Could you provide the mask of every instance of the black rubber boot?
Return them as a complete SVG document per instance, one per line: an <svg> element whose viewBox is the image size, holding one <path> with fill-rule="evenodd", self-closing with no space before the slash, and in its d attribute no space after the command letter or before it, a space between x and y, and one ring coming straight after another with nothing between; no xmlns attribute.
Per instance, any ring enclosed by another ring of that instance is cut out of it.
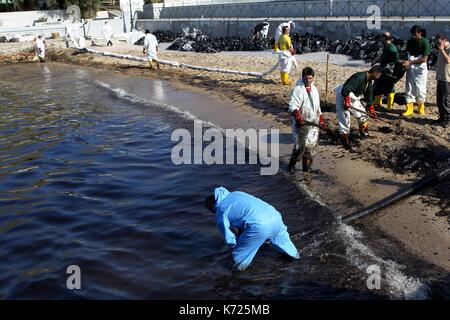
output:
<svg viewBox="0 0 450 320"><path fill-rule="evenodd" d="M300 154L300 150L294 150L291 156L290 161L288 167L288 171L291 173L295 172L295 166L299 159L298 159Z"/></svg>
<svg viewBox="0 0 450 320"><path fill-rule="evenodd" d="M364 139L369 138L369 133L364 131L360 130L360 135L361 139Z"/></svg>
<svg viewBox="0 0 450 320"><path fill-rule="evenodd" d="M352 148L351 147L349 136L348 134L341 134L341 142L344 148L348 150Z"/></svg>
<svg viewBox="0 0 450 320"><path fill-rule="evenodd" d="M312 159L303 157L302 162L303 168L303 172L310 172L311 170L313 160Z"/></svg>

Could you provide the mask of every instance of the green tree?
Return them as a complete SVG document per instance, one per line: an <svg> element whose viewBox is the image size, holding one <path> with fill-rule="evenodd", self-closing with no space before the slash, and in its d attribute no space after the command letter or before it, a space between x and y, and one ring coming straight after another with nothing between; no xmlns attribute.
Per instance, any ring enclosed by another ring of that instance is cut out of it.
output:
<svg viewBox="0 0 450 320"><path fill-rule="evenodd" d="M100 0L66 0L66 6L74 5L78 5L81 11L81 15L85 18L95 18L97 12L98 12L100 5Z"/></svg>
<svg viewBox="0 0 450 320"><path fill-rule="evenodd" d="M15 10L37 10L39 6L38 4L38 0L14 0L14 6Z"/></svg>

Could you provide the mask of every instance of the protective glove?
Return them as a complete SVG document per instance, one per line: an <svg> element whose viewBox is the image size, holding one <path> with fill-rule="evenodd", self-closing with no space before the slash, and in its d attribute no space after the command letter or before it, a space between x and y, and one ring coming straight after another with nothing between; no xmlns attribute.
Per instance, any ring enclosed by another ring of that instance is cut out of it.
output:
<svg viewBox="0 0 450 320"><path fill-rule="evenodd" d="M321 113L319 120L319 124L320 128L324 129L322 130L327 130L328 128L325 122L323 115Z"/></svg>
<svg viewBox="0 0 450 320"><path fill-rule="evenodd" d="M374 105L370 105L369 108L369 117L374 118L374 119L377 118L377 115L374 108Z"/></svg>
<svg viewBox="0 0 450 320"><path fill-rule="evenodd" d="M296 121L297 127L299 127L304 124L304 120L302 115L301 114L298 109L297 109L293 111L293 115Z"/></svg>
<svg viewBox="0 0 450 320"><path fill-rule="evenodd" d="M350 110L351 104L350 96L345 96L344 99L344 108L348 110L349 108Z"/></svg>

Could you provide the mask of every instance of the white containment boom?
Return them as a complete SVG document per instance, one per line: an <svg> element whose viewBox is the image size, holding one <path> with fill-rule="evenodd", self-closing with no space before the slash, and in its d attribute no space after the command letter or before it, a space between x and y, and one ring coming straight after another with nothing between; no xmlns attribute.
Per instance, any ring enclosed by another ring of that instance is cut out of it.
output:
<svg viewBox="0 0 450 320"><path fill-rule="evenodd" d="M174 67L182 67L197 70L212 72L224 73L240 75L249 76L260 78L264 77L271 73L275 71L279 63L278 62L272 67L267 71L262 73L256 72L249 72L233 70L207 67L191 65L175 61L163 60L158 59L159 64L168 65ZM127 55L109 52L96 50L87 48L87 52L98 54L111 57L130 60L143 62L147 62L147 59L143 57L139 57L131 55Z"/></svg>

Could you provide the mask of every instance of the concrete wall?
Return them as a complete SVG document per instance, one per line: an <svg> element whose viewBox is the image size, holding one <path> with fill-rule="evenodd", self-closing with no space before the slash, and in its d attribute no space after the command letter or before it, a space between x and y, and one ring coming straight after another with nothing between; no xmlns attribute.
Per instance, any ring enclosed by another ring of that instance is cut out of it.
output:
<svg viewBox="0 0 450 320"><path fill-rule="evenodd" d="M284 0L165 0L164 2L164 6L167 7L183 6L198 5L210 5L215 4L213 5L222 4L246 3L253 2L261 2L282 1L286 1Z"/></svg>
<svg viewBox="0 0 450 320"><path fill-rule="evenodd" d="M32 26L33 22L43 17L47 17L47 22L57 21L60 19L64 20L68 18L67 10L51 10L47 11L32 11L12 12L8 12L0 13L0 28L12 28L19 27Z"/></svg>
<svg viewBox="0 0 450 320"><path fill-rule="evenodd" d="M47 38L49 38L53 32L59 32L61 37L66 37L66 28L64 23L58 23L58 24L24 27L4 28L0 28L0 36L7 36L11 37L21 35L39 35L39 34L43 35ZM85 27L86 32L86 36L97 37L101 36L102 29L105 21L109 21L108 22L112 27L115 34L119 34L124 32L123 19L101 19L97 20L89 20Z"/></svg>
<svg viewBox="0 0 450 320"><path fill-rule="evenodd" d="M90 20L89 23L85 26L86 34L87 36L96 37L100 37L101 35L102 29L105 22L106 21L108 21L108 23L112 28L115 34L125 33L124 32L124 23L122 19L109 19L105 20Z"/></svg>
<svg viewBox="0 0 450 320"><path fill-rule="evenodd" d="M164 6L164 4L160 3L155 3L153 4L148 4L144 5L144 7L143 12L138 12L138 18L141 19L160 19L160 14Z"/></svg>
<svg viewBox="0 0 450 320"><path fill-rule="evenodd" d="M137 24L137 28L155 30L170 30L174 32L181 32L182 28L189 26L199 28L211 37L226 36L250 36L250 30L257 24L268 18L270 25L269 36L273 36L276 26L281 22L286 21L286 17L293 18L297 26L297 31L303 33L308 32L323 35L335 39L344 39L362 32L380 32L384 30L390 30L398 37L409 38L409 30L412 25L419 24L427 29L429 36L439 31L450 35L450 0L444 0L309 0L285 1L274 0L270 1L226 0L166 0L164 7L146 6ZM367 26L367 20L373 12L367 13L369 5L377 5L383 18L380 30L369 30ZM159 21L154 13L160 9ZM186 5L196 1L201 5ZM207 5L211 1L216 5Z"/></svg>
<svg viewBox="0 0 450 320"><path fill-rule="evenodd" d="M369 31L378 32L385 30L390 30L396 37L406 39L410 36L409 30L417 21L402 22L396 21L382 22L380 31L367 29L367 25L365 21L297 21L295 32L299 32L303 34L307 32L325 36L330 39L347 39L360 33ZM181 32L182 28L190 26L201 29L204 33L212 37L227 36L239 36L250 37L252 29L257 22L251 21L237 21L235 20L223 21L154 21L138 21L138 27L152 31L159 30L169 30L175 32ZM450 24L447 22L423 22L419 24L426 28L430 36L439 32L443 32L450 36ZM269 37L273 36L277 25L285 20L270 21Z"/></svg>
<svg viewBox="0 0 450 320"><path fill-rule="evenodd" d="M369 7L376 5L380 10L381 15L387 17L435 17L450 16L450 1L446 0L332 0L318 0L312 1L308 0L288 1L271 1L224 4L204 5L198 6L190 2L195 0L184 0L186 5L169 7L166 5L161 11L160 18L212 18L216 17L227 18L233 18L237 17L246 18L277 17L354 17L368 16Z"/></svg>

